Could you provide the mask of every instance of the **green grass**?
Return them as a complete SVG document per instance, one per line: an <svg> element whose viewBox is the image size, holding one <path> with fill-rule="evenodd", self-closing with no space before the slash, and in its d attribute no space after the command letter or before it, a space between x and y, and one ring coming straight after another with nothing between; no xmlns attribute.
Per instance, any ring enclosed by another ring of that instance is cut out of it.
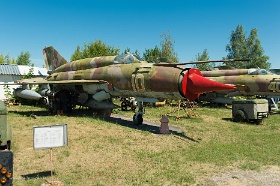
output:
<svg viewBox="0 0 280 186"><path fill-rule="evenodd" d="M245 170L260 170L263 166L270 165L280 166L280 150L279 141L280 131L279 114L270 115L261 125L231 122L231 109L225 108L197 108L190 112L198 114L194 116L185 116L182 110L180 114L180 119L176 121L177 111L169 116L170 124L184 129L184 134L159 135L148 131L115 123L107 122L101 119L91 117L83 110L73 116L48 116L45 109L27 106L9 106L8 121L11 125L13 132L12 149L14 153L14 185L41 185L46 180L50 181L50 150L33 150L33 126L60 124L68 124L68 147L53 148L54 180L58 180L67 185L197 185L205 185L204 178L220 171L234 167ZM143 119L158 122L162 114L169 114L170 107L147 108ZM131 117L135 114L129 110L125 112L117 110L113 112ZM37 115L36 119L30 116L32 114Z"/></svg>

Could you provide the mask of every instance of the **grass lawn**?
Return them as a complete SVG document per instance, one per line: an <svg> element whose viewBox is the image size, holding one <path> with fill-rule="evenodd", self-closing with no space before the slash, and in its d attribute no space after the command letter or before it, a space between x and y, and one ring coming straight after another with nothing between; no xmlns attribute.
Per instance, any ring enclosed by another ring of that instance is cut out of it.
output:
<svg viewBox="0 0 280 186"><path fill-rule="evenodd" d="M109 122L89 115L85 110L75 110L73 116L48 116L44 108L19 105L19 106L8 106L8 121L11 125L13 134L12 143L12 150L14 154L14 185L42 185L46 180L50 181L50 150L33 150L33 126L64 124L68 124L68 146L53 149L53 160L54 180L58 180L65 185L194 185L204 185L206 178L221 172L232 169L250 170L259 171L266 165L280 166L280 147L279 143L280 129L280 114L269 115L262 125L231 122L231 108L197 108L186 113L182 112L180 119L176 120L176 111L169 118L169 125L180 127L185 131L181 134L174 133L167 135L162 135L131 125L132 127L119 124L113 121ZM144 120L159 122L162 114L167 114L172 111L170 107L145 107ZM115 110L114 112L132 117L134 112ZM32 117L33 113L37 117Z"/></svg>

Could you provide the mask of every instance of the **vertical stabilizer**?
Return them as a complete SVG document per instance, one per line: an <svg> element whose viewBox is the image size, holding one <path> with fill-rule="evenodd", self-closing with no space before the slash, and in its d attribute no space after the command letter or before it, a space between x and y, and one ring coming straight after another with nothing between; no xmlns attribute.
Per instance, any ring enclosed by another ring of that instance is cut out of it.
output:
<svg viewBox="0 0 280 186"><path fill-rule="evenodd" d="M68 63L67 60L62 57L52 46L48 46L50 47L45 47L43 50L43 54L46 66L46 68L49 70L47 71L51 71L55 70L58 67L67 63Z"/></svg>

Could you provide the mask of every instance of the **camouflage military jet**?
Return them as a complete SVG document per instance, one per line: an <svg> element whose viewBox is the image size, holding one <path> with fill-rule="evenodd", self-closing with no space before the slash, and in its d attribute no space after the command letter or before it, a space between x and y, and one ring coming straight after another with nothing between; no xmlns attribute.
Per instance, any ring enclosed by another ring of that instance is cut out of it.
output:
<svg viewBox="0 0 280 186"><path fill-rule="evenodd" d="M217 91L209 93L203 94L199 97L199 101L200 100L208 101L218 103L231 103L232 99L228 97L237 96L259 96L276 97L280 97L280 76L267 71L265 69L254 68L250 69L237 69L221 70L205 71L201 71L203 76L215 81L222 83L235 85L237 89L233 90L225 91ZM224 97L226 94L228 98Z"/></svg>
<svg viewBox="0 0 280 186"><path fill-rule="evenodd" d="M218 90L225 90L234 89L234 86L221 84L203 77L201 75L200 71L194 68L187 68L178 64L157 64L149 63L132 54L124 54L117 56L106 56L77 60L72 62L68 62L51 46L43 49L43 53L49 75L46 79L27 79L17 82L23 85L34 84L38 84L42 87L38 94L22 88L16 91L19 97L31 97L38 100L41 96L49 96L50 105L50 110L64 110L64 112L70 112L72 105L80 105L88 107L108 116L115 106L112 101L111 97L136 97L138 103L139 111L134 115L133 119L135 124L141 124L143 121L143 111L142 102L156 102L158 98L173 99L196 99L200 93Z"/></svg>

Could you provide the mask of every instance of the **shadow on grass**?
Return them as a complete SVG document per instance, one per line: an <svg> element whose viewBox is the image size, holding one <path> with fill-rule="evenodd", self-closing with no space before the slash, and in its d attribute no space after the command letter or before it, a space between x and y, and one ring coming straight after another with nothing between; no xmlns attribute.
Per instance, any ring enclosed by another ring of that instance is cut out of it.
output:
<svg viewBox="0 0 280 186"><path fill-rule="evenodd" d="M8 113L12 113L17 114L24 116L49 116L48 112L46 111L8 111Z"/></svg>
<svg viewBox="0 0 280 186"><path fill-rule="evenodd" d="M144 120L143 124L141 125L136 125L132 122L130 118L120 115L117 117L106 117L98 118L111 123L116 123L122 126L123 126L143 131L145 131L156 134L160 134L159 124L152 122L151 122ZM19 114L25 116L31 117L35 119L38 117L50 116L47 110L45 110L40 111L9 111L9 113ZM198 141L185 135L181 128L169 126L169 130L171 134L181 137L181 138L189 140L195 142L200 142ZM80 109L76 109L72 111L72 113L68 115L74 117L93 117L92 111L86 109L78 110Z"/></svg>
<svg viewBox="0 0 280 186"><path fill-rule="evenodd" d="M39 178L50 177L51 175L51 171L42 171L44 172L40 172L31 174L21 175L25 180L30 179ZM54 171L53 174L54 175L55 175Z"/></svg>
<svg viewBox="0 0 280 186"><path fill-rule="evenodd" d="M160 133L160 129L159 128L160 124L156 124L156 123L145 120L144 119L143 124L139 125L135 125L129 118L121 115L119 115L115 117L110 117L102 118L106 121L112 123L116 123L122 126L123 126L139 130L144 131L146 131L155 134L159 134L164 135ZM181 128L170 126L169 127L170 134L172 134L191 141L196 142L200 142L198 141L185 135Z"/></svg>
<svg viewBox="0 0 280 186"><path fill-rule="evenodd" d="M222 118L222 120L226 121L233 122L233 119L231 118Z"/></svg>

